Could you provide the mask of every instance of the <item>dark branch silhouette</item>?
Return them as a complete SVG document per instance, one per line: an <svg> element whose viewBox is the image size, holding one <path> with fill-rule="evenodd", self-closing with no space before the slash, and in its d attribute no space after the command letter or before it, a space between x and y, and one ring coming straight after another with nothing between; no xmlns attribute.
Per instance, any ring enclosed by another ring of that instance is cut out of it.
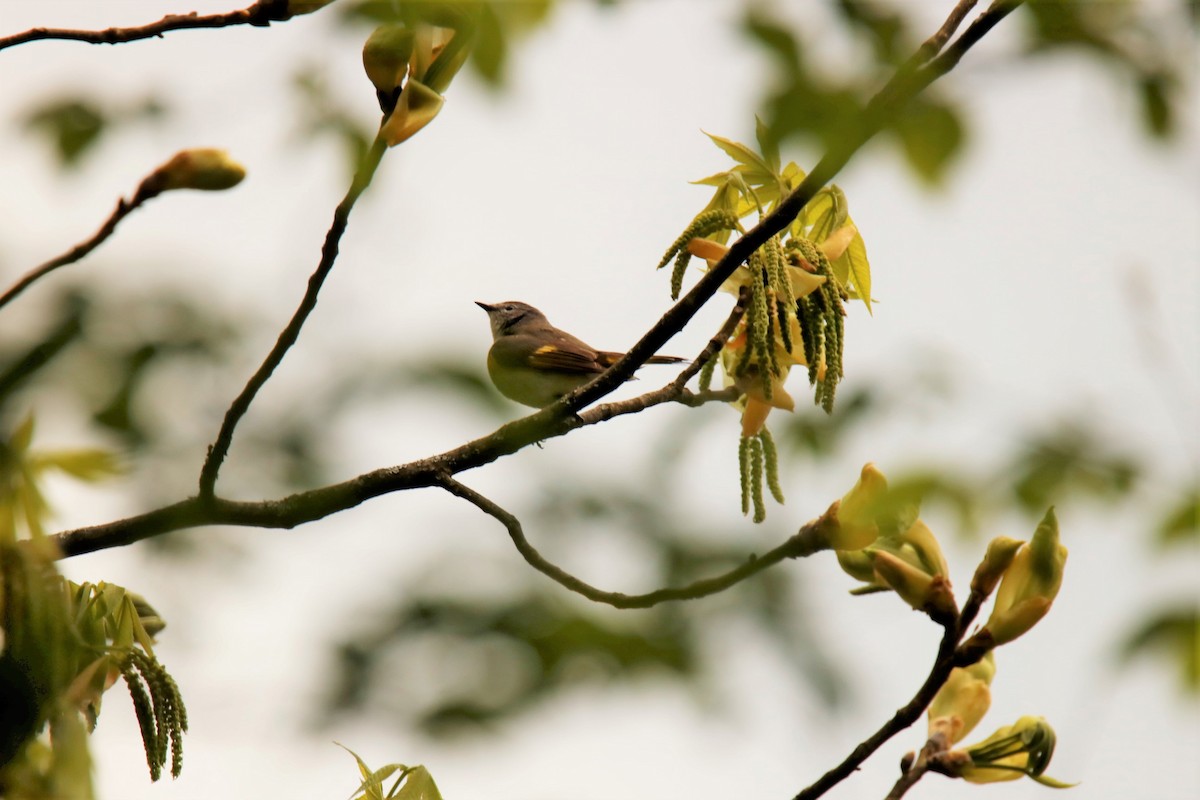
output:
<svg viewBox="0 0 1200 800"><path fill-rule="evenodd" d="M97 31L38 27L5 37L0 37L0 50L18 45L41 40L62 40L79 41L94 44L119 44L150 38L160 38L167 32L186 29L219 28L248 24L261 27L290 19L293 15L289 10L288 0L260 0L246 8L218 14L200 15L194 12L183 14L170 14L155 22L135 27L113 27Z"/></svg>

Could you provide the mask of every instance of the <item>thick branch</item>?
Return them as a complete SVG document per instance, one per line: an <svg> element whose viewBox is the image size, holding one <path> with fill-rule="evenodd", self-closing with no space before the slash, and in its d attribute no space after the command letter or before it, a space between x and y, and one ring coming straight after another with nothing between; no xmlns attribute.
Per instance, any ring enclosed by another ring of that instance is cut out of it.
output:
<svg viewBox="0 0 1200 800"><path fill-rule="evenodd" d="M820 532L825 516L807 523L794 535L760 557L750 556L746 562L724 573L679 587L670 587L633 595L599 589L566 571L544 558L525 536L519 519L492 501L448 476L444 476L437 482L450 493L466 500L504 525L517 549L528 564L565 588L590 600L622 609L648 608L669 601L692 600L718 593L788 558L806 557L827 547L827 538Z"/></svg>
<svg viewBox="0 0 1200 800"><path fill-rule="evenodd" d="M260 0L246 8L224 13L200 16L194 12L186 14L170 14L155 22L141 26L121 28L115 27L97 31L38 27L6 37L0 37L0 50L29 42L41 40L70 40L98 44L116 44L151 38L160 38L164 33L175 30L203 28L218 28L247 24L257 26L267 26L273 22L285 21L291 18L287 0Z"/></svg>
<svg viewBox="0 0 1200 800"><path fill-rule="evenodd" d="M335 209L333 221L324 241L320 261L310 278L300 304L263 362L228 409L214 443L210 447L200 473L199 494L201 498L212 498L218 472L231 444L235 427L248 410L256 395L282 361L287 352L296 341L307 318L315 307L321 287L332 269L338 255L340 240L346 229L352 209L364 190L369 186L386 150L386 143L378 136L358 170L347 193Z"/></svg>

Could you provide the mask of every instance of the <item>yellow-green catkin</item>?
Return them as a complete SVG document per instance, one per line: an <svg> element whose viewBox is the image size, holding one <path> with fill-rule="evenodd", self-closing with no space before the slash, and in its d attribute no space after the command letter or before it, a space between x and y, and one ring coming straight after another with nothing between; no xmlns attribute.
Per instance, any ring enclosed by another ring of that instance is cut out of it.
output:
<svg viewBox="0 0 1200 800"><path fill-rule="evenodd" d="M772 377L777 371L774 365L774 350L772 338L772 322L768 299L767 275L765 261L758 251L750 260L750 269L754 277L752 281L752 295L748 312L747 351L753 350L756 356L765 399L770 400L772 395L771 388ZM743 365L739 363L739 374L744 370ZM748 363L748 357L743 355L743 362Z"/></svg>
<svg viewBox="0 0 1200 800"><path fill-rule="evenodd" d="M711 387L713 377L718 358L714 357L706 362L701 368L699 375L699 391L708 391Z"/></svg>
<svg viewBox="0 0 1200 800"><path fill-rule="evenodd" d="M671 298L677 299L681 291L684 274L692 256L687 249L688 243L695 238L701 238L717 232L739 229L738 218L730 211L722 209L714 209L702 213L695 218L670 246L656 267L660 269L675 258L671 281Z"/></svg>
<svg viewBox="0 0 1200 800"><path fill-rule="evenodd" d="M796 302L790 277L787 272L785 259L778 237L773 237L761 248L767 264L770 283L775 299L774 309L777 319L779 337L786 351L792 352L790 316L795 315Z"/></svg>
<svg viewBox="0 0 1200 800"><path fill-rule="evenodd" d="M751 437L741 436L738 453L739 463L739 471L741 491L741 507L743 515L749 514L750 505L750 461Z"/></svg>
<svg viewBox="0 0 1200 800"><path fill-rule="evenodd" d="M751 297L747 307L747 312L743 318L745 329L745 343L734 369L733 374L738 376L743 375L749 366L754 350L753 342L756 335L755 329L756 321L753 313L753 299L754 291L752 287Z"/></svg>
<svg viewBox="0 0 1200 800"><path fill-rule="evenodd" d="M171 775L177 778L182 770L182 734L187 728L187 714L178 686L162 664L153 657L135 648L130 651L130 661L125 677L130 689L142 733L152 780L159 780L169 750L171 757Z"/></svg>
<svg viewBox="0 0 1200 800"><path fill-rule="evenodd" d="M758 436L760 440L764 458L764 465L768 488L776 502L782 505L785 501L780 483L778 459L778 452L772 436L768 428L764 426Z"/></svg>
<svg viewBox="0 0 1200 800"><path fill-rule="evenodd" d="M154 711L150 696L142 682L137 670L131 665L121 672L130 693L142 738L148 766L153 781L157 781L161 776L161 763L160 754L157 748L157 737Z"/></svg>
<svg viewBox="0 0 1200 800"><path fill-rule="evenodd" d="M751 499L753 506L753 522L762 523L766 517L766 509L763 491L763 474L764 462L762 441L756 436L751 438L750 451L750 479Z"/></svg>
<svg viewBox="0 0 1200 800"><path fill-rule="evenodd" d="M844 375L843 364L844 322L843 290L835 278L829 261L815 244L805 239L793 239L788 242L805 260L828 279L817 291L799 302L799 315L807 360L810 384L814 385L814 401L828 413L832 411L837 384ZM825 365L824 376L819 375L822 361Z"/></svg>

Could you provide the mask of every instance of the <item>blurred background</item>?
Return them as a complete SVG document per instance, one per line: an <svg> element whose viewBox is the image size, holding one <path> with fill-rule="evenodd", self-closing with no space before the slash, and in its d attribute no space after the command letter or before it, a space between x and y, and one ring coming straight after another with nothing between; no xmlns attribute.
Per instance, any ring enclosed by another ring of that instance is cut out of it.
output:
<svg viewBox="0 0 1200 800"><path fill-rule="evenodd" d="M838 178L872 259L874 315L849 305L844 383L831 417L806 402L802 376L792 378L799 411L771 416L787 501L758 526L739 515L736 414L726 406L661 407L579 431L459 477L523 519L528 536L553 561L602 588L636 593L714 573L779 543L850 487L864 462L930 487L923 515L942 541L961 593L990 536L1028 537L1047 505L1055 504L1071 560L1055 609L1032 633L998 651L993 706L973 740L1025 714L1046 715L1060 737L1049 775L1081 783L1076 798L1195 798L1200 791L1197 486L1200 433L1200 196L1194 2L1096 0L1053 11L1040 2L1002 22L910 115L866 147ZM831 556L786 563L705 601L622 612L584 602L527 568L496 521L439 491L394 494L293 531L203 528L65 562L72 580L111 581L143 593L168 622L156 652L181 685L192 720L182 778L150 784L130 703L111 694L92 742L102 798L348 796L359 780L343 742L370 763L425 763L447 798L790 797L834 764L911 696L933 659L939 629L886 594L856 598ZM482 369L491 334L475 301L525 300L598 348L627 348L668 306L668 276L652 266L710 195L692 181L730 166L702 131L752 143L757 113L781 135L783 158L811 168L841 111L860 103L944 17L950 2L591 2L493 3L494 25L432 126L390 153L352 218L337 264L299 341L240 426L217 490L234 499L270 498L450 449L525 413L493 392ZM248 168L246 181L226 194L172 192L137 210L95 254L37 283L0 314L0 431L36 413L38 447L102 446L122 453L129 471L106 484L50 483L56 530L107 521L192 495L201 461L227 407L296 307L354 163L379 119L373 90L361 72L361 42L393 6L345 1L281 25L177 32L116 47L39 41L0 52L0 285L86 238L150 170L184 147L222 147ZM219 2L9 0L0 11L0 36L39 26L87 28L146 24L169 12L230 10ZM883 797L925 730L914 726L828 797ZM1027 781L977 789L931 775L912 796L1039 797L1051 791ZM666 348L681 356L697 354L730 309L720 295ZM670 370L649 367L618 398L667 382Z"/></svg>

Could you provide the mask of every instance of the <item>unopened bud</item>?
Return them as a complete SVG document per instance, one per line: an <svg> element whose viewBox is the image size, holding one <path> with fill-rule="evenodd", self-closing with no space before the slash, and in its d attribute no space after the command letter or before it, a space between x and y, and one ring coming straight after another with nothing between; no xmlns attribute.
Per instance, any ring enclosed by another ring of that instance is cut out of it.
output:
<svg viewBox="0 0 1200 800"><path fill-rule="evenodd" d="M995 672L993 656L989 652L983 659L968 667L955 667L929 706L928 712L930 737L939 732L945 736L948 743L956 743L972 731L990 707L991 697L989 687Z"/></svg>
<svg viewBox="0 0 1200 800"><path fill-rule="evenodd" d="M1060 588L1068 550L1059 543L1057 520L1051 507L1040 523L1031 541L1017 550L999 585L992 613L984 627L989 632L994 645L1000 645L1014 640L1032 628L1049 610Z"/></svg>
<svg viewBox="0 0 1200 800"><path fill-rule="evenodd" d="M362 55L363 65L367 76L378 92L381 98L394 96L394 91L402 85L409 69L409 63L413 55L414 35L411 29L401 25L383 25L373 31L364 45Z"/></svg>
<svg viewBox="0 0 1200 800"><path fill-rule="evenodd" d="M887 490L887 479L874 463L869 462L862 468L858 481L842 498L836 512L838 525L830 530L830 546L836 550L859 550L872 544L879 536L878 518Z"/></svg>
<svg viewBox="0 0 1200 800"><path fill-rule="evenodd" d="M989 544L987 550L972 579L971 590L982 598L989 596L1011 564L1023 541L1001 536L993 539Z"/></svg>
<svg viewBox="0 0 1200 800"><path fill-rule="evenodd" d="M196 148L179 152L148 176L139 187L137 197L142 201L165 191L180 189L194 189L211 191L228 190L242 181L246 173L244 167L231 159L224 150L209 148Z"/></svg>

